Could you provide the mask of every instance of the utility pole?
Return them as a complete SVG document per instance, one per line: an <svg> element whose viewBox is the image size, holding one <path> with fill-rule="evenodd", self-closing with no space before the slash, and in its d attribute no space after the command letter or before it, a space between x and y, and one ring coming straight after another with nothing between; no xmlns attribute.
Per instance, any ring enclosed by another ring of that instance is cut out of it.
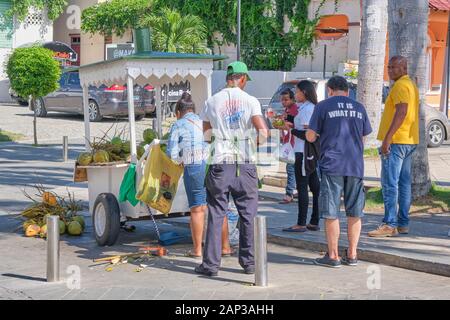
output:
<svg viewBox="0 0 450 320"><path fill-rule="evenodd" d="M237 60L240 61L241 57L241 0L237 0Z"/></svg>

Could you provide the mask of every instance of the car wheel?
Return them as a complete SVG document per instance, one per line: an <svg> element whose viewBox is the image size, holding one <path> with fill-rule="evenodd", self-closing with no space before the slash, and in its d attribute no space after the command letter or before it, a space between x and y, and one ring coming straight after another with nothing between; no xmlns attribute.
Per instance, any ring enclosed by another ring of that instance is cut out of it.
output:
<svg viewBox="0 0 450 320"><path fill-rule="evenodd" d="M102 116L98 105L95 101L91 100L89 100L89 120L92 122L97 122L102 120Z"/></svg>
<svg viewBox="0 0 450 320"><path fill-rule="evenodd" d="M135 120L138 121L140 121L144 119L145 117L145 115L137 115L136 117L135 115Z"/></svg>
<svg viewBox="0 0 450 320"><path fill-rule="evenodd" d="M147 112L147 117L150 118L156 118L156 110L153 111L148 113Z"/></svg>
<svg viewBox="0 0 450 320"><path fill-rule="evenodd" d="M438 121L432 121L428 127L427 133L428 139L428 147L434 148L437 147L441 146L444 140L445 136L445 131L444 127L442 123Z"/></svg>
<svg viewBox="0 0 450 320"><path fill-rule="evenodd" d="M19 98L18 102L20 106L28 106L28 101L20 99Z"/></svg>
<svg viewBox="0 0 450 320"><path fill-rule="evenodd" d="M34 107L34 111L37 117L46 117L47 113L44 102L42 98L38 98L35 100Z"/></svg>
<svg viewBox="0 0 450 320"><path fill-rule="evenodd" d="M120 229L120 209L116 197L110 193L101 193L97 198L94 205L93 216L92 215L94 229L94 233L96 241L99 246L110 246L114 245L119 235Z"/></svg>

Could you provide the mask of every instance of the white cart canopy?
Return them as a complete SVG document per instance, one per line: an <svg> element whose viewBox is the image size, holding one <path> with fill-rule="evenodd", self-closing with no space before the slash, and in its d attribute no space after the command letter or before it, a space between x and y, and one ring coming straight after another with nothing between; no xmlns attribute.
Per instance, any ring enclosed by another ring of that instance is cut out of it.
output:
<svg viewBox="0 0 450 320"><path fill-rule="evenodd" d="M88 91L89 85L98 86L103 84L108 85L120 83L127 83L127 88L133 88L135 84L144 85L149 84L156 88L156 104L158 128L161 128L161 85L188 80L191 84L192 97L198 112L203 108L204 103L211 94L211 78L214 61L226 59L226 56L194 54L164 53L148 51L111 60L100 62L79 67L80 80L83 91L83 99L85 126L86 146L89 150L90 132ZM136 144L135 121L133 90L128 90L128 112L130 127L132 161L136 163Z"/></svg>

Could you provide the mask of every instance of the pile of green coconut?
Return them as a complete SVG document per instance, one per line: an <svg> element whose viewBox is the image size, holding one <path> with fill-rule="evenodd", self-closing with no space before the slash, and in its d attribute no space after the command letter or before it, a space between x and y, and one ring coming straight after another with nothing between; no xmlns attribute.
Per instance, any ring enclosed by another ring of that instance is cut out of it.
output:
<svg viewBox="0 0 450 320"><path fill-rule="evenodd" d="M66 233L73 236L78 236L82 234L85 228L85 219L77 213L82 210L81 202L76 200L74 195L68 192L68 196L64 197L60 196L53 192L47 190L41 185L34 186L36 191L35 195L31 195L23 191L26 197L33 202L28 207L21 212L21 217L26 220L21 224L26 237L34 237L39 236L42 238L47 238L47 218L50 216L59 216L59 230L60 234Z"/></svg>
<svg viewBox="0 0 450 320"><path fill-rule="evenodd" d="M106 164L112 162L131 162L131 145L130 141L126 139L123 134L115 135L110 139L105 133L105 136L101 138L94 138L93 142L90 144L91 148L91 152L84 152L79 155L77 161L78 165L83 166ZM151 144L154 139L158 139L158 133L151 129L147 129L143 131L143 140L137 147L137 156L139 160L145 152L145 145ZM164 152L166 149L166 145L162 143L161 147ZM169 139L167 134L162 137L163 140Z"/></svg>
<svg viewBox="0 0 450 320"><path fill-rule="evenodd" d="M138 145L137 150L137 155L139 159L141 158L145 151L145 146L150 144L152 143L154 139L159 139L159 137L158 133L151 129L145 129L143 133L143 141ZM163 151L165 152L167 147L167 145L162 143L160 146ZM161 138L161 140L166 140L170 137L168 133Z"/></svg>

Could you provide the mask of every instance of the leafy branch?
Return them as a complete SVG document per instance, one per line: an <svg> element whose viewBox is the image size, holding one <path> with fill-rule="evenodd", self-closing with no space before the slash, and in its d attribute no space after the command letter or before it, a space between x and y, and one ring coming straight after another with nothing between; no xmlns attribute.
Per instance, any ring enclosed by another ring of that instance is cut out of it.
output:
<svg viewBox="0 0 450 320"><path fill-rule="evenodd" d="M47 9L47 15L50 20L54 20L60 16L64 9L68 4L68 0L11 0L11 8L5 13L8 18L16 17L19 22L23 22L28 15L30 10L33 8L39 10Z"/></svg>
<svg viewBox="0 0 450 320"><path fill-rule="evenodd" d="M237 0L111 0L106 3L98 4L83 11L82 18L82 31L107 35L116 34L120 36L129 29L144 26L150 26L155 30L154 37L155 48L166 51L191 52L190 45L179 45L176 34L183 35L185 32L175 32L176 27L184 18L195 19L201 19L203 23L194 23L197 28L185 27L191 30L196 29L195 33L191 32L191 38L197 38L192 50L196 52L204 52L203 38L206 37L206 46L211 50L229 44L236 44ZM315 40L316 26L321 17L319 13L327 0L321 0L312 18L308 17L308 11L311 0L242 0L242 53L243 59L251 69L266 70L290 70L296 65L298 54L306 56L312 54L312 46ZM335 11L339 1L335 0Z"/></svg>

